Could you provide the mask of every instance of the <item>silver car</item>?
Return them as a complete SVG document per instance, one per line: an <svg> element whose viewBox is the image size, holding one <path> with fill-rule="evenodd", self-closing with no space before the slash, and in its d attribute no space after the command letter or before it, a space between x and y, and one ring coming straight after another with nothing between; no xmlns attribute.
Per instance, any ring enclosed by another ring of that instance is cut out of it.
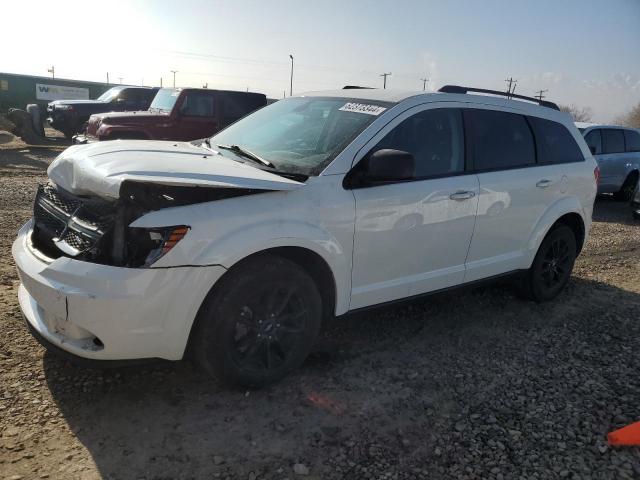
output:
<svg viewBox="0 0 640 480"><path fill-rule="evenodd" d="M600 168L600 178L598 188L598 193L613 193L615 197L621 200L629 201L633 195L640 173L640 130L618 126L588 124L576 122L576 125L584 137Z"/></svg>

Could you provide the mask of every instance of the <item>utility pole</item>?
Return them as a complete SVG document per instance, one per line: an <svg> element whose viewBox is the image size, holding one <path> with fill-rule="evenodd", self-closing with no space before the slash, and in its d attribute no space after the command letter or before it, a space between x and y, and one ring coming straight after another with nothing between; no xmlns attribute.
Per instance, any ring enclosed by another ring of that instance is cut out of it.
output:
<svg viewBox="0 0 640 480"><path fill-rule="evenodd" d="M427 90L426 89L426 84L429 80L429 78L423 78L419 79L423 82L423 91Z"/></svg>
<svg viewBox="0 0 640 480"><path fill-rule="evenodd" d="M291 67L290 86L290 97L292 96L292 92L293 76L294 62L294 58L292 54L289 55L289 56L291 60Z"/></svg>
<svg viewBox="0 0 640 480"><path fill-rule="evenodd" d="M55 78L55 67L52 65L50 69L47 70L47 72L52 74L52 78Z"/></svg>
<svg viewBox="0 0 640 480"><path fill-rule="evenodd" d="M539 99L541 102L545 97L544 93L548 92L548 89L544 89L546 90L540 90L536 92L536 96L535 94L534 97Z"/></svg>
<svg viewBox="0 0 640 480"><path fill-rule="evenodd" d="M208 82L204 84L202 88L207 89L208 87Z"/></svg>
<svg viewBox="0 0 640 480"><path fill-rule="evenodd" d="M163 77L160 77L160 88L163 88Z"/></svg>
<svg viewBox="0 0 640 480"><path fill-rule="evenodd" d="M120 85L121 84L122 84L123 77L118 77Z"/></svg>
<svg viewBox="0 0 640 480"><path fill-rule="evenodd" d="M174 89L176 85L175 82L176 73L179 71L172 70L171 71L173 74L173 85Z"/></svg>
<svg viewBox="0 0 640 480"><path fill-rule="evenodd" d="M383 89L386 89L386 84L387 76L390 76L391 74L391 72L387 73L384 73L379 76L383 77Z"/></svg>
<svg viewBox="0 0 640 480"><path fill-rule="evenodd" d="M106 72L106 83L109 84L109 72Z"/></svg>
<svg viewBox="0 0 640 480"><path fill-rule="evenodd" d="M517 80L516 80L511 77L507 79L504 81L509 83L508 91L507 89L507 94L511 95L512 94L515 92L516 84L517 84Z"/></svg>

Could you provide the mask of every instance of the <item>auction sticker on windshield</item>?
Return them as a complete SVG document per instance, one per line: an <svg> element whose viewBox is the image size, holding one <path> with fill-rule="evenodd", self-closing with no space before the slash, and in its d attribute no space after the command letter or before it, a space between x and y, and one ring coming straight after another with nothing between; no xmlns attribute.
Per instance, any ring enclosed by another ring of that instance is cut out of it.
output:
<svg viewBox="0 0 640 480"><path fill-rule="evenodd" d="M341 111L362 113L377 116L387 109L376 105L364 104L349 102L339 109Z"/></svg>

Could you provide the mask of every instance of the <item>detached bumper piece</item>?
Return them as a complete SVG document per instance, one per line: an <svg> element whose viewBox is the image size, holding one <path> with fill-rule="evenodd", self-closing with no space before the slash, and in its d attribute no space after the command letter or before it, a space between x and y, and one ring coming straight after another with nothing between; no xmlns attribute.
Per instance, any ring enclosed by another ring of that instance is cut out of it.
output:
<svg viewBox="0 0 640 480"><path fill-rule="evenodd" d="M74 135L72 138L72 144L77 145L83 145L85 144L97 142L98 140L97 138L89 135L83 134L77 134L79 135Z"/></svg>

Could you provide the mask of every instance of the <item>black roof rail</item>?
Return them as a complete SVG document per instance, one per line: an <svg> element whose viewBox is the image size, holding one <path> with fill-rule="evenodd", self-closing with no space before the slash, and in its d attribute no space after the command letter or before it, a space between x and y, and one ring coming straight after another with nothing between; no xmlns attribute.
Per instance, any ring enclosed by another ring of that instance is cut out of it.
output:
<svg viewBox="0 0 640 480"><path fill-rule="evenodd" d="M471 92L483 93L524 100L536 103L542 106L554 109L559 111L560 109L557 104L552 102L522 95L493 90L453 85L445 85L439 89L439 92L448 93L457 93L464 94Z"/></svg>

